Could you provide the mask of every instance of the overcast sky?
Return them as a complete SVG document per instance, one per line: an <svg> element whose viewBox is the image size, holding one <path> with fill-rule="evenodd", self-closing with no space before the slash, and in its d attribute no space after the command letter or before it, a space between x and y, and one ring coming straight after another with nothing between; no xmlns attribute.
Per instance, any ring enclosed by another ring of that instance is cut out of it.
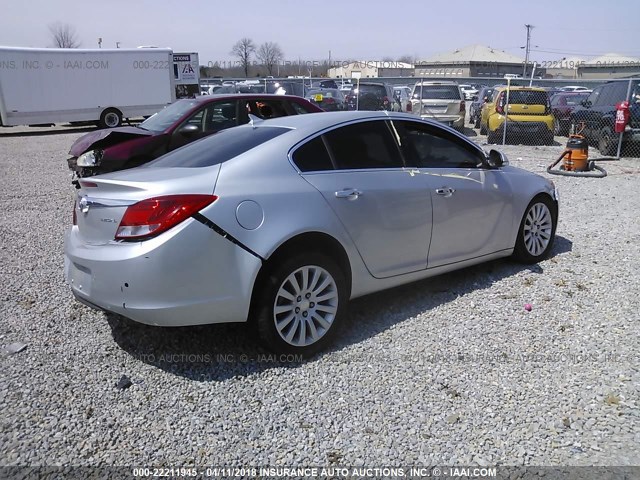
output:
<svg viewBox="0 0 640 480"><path fill-rule="evenodd" d="M332 1L236 0L184 0L180 1L120 0L99 1L87 0L0 0L2 11L0 18L0 46L46 47L52 46L48 25L58 21L74 26L82 48L97 48L97 37L103 38L102 48L115 48L117 41L123 49L151 45L171 48L176 52L198 52L201 64L233 60L229 50L242 37L251 38L257 45L267 41L278 42L288 61L326 60L331 50L331 60L357 59L369 61L408 55L422 59L469 45L483 44L523 57L526 34L525 24L532 24L532 60L551 61L564 57L592 57L611 52L640 58L640 30L638 23L640 4L637 0L591 0L571 1L554 0L485 2L464 0L450 1L403 0L399 1L351 0Z"/></svg>

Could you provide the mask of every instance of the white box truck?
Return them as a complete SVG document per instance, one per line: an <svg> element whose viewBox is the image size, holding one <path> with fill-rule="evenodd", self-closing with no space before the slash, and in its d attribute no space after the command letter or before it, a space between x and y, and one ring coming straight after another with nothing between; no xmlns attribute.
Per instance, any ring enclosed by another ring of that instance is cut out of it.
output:
<svg viewBox="0 0 640 480"><path fill-rule="evenodd" d="M173 63L174 79L177 99L182 98L192 98L200 94L199 75L199 64L198 53L190 52L192 53L173 53Z"/></svg>
<svg viewBox="0 0 640 480"><path fill-rule="evenodd" d="M115 127L121 124L123 118L135 118L154 114L175 99L172 50L165 48L113 49L45 49L0 47L0 126L37 125L71 122L96 122L103 127Z"/></svg>

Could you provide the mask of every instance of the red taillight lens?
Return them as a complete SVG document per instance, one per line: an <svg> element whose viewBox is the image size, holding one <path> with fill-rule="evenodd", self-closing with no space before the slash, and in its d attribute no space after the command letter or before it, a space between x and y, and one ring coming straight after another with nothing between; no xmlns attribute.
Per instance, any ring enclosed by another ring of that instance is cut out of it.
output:
<svg viewBox="0 0 640 480"><path fill-rule="evenodd" d="M206 195L189 194L185 195L170 195L146 199L128 207L121 221L115 236L116 240L138 240L153 237L175 226L212 203L219 197L212 195Z"/></svg>
<svg viewBox="0 0 640 480"><path fill-rule="evenodd" d="M385 96L384 98L383 96L383 105L388 105L389 103L389 98Z"/></svg>
<svg viewBox="0 0 640 480"><path fill-rule="evenodd" d="M496 112L500 114L504 114L504 107L503 103L504 99L504 94L500 94L500 97L497 99L496 104Z"/></svg>
<svg viewBox="0 0 640 480"><path fill-rule="evenodd" d="M336 103L334 98L328 97L324 99L325 103L328 104L332 104Z"/></svg>
<svg viewBox="0 0 640 480"><path fill-rule="evenodd" d="M460 104L459 112L465 112L466 110L466 106L465 101L462 101Z"/></svg>
<svg viewBox="0 0 640 480"><path fill-rule="evenodd" d="M408 102L407 104L406 111L408 112L412 112L412 106L411 102Z"/></svg>

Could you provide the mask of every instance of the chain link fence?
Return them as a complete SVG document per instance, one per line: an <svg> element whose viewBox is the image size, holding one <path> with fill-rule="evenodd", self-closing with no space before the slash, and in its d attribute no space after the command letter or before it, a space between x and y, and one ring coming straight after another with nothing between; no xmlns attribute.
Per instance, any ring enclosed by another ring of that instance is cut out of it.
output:
<svg viewBox="0 0 640 480"><path fill-rule="evenodd" d="M612 80L576 79L556 79L489 78L423 79L414 77L343 79L307 78L265 79L253 80L252 89L260 88L269 93L285 93L306 97L317 88L334 88L344 95L345 109L367 109L370 103L377 109L403 111L448 124L479 143L502 145L566 145L570 135L575 134L583 136L591 147L603 157L640 157L640 78ZM355 93L360 85L363 95L367 85L387 85L392 89L380 89L381 102L360 102L360 93Z"/></svg>

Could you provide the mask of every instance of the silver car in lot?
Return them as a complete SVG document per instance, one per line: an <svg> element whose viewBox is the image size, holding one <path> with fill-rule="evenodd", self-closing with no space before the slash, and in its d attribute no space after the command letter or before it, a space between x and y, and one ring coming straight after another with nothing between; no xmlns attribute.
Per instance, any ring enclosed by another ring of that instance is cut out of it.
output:
<svg viewBox="0 0 640 480"><path fill-rule="evenodd" d="M344 316L349 299L511 254L529 264L545 258L552 248L559 211L554 184L542 177L508 165L504 156L496 150L487 153L451 128L407 114L384 112L335 112L277 118L235 127L179 149L141 167L80 180L74 211L74 222L65 239L65 276L76 298L89 306L152 325L177 326L252 320L265 346L277 351L309 354L327 346Z"/></svg>

